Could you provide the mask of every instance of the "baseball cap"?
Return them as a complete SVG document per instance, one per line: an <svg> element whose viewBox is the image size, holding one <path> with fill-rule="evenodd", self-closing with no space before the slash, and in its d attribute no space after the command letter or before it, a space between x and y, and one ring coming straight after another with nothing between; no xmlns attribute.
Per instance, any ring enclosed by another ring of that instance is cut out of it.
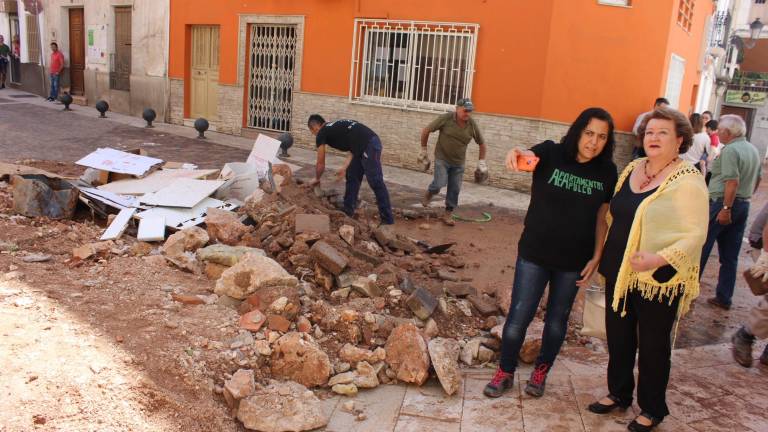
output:
<svg viewBox="0 0 768 432"><path fill-rule="evenodd" d="M465 110L469 111L473 111L474 110L474 106L472 102L469 98L462 98L458 100L456 104L457 106L465 108Z"/></svg>

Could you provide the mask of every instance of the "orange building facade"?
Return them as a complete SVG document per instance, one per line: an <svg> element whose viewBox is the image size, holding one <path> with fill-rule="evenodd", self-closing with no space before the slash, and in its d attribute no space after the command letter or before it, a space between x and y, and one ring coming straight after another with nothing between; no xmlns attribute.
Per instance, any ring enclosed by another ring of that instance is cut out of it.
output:
<svg viewBox="0 0 768 432"><path fill-rule="evenodd" d="M171 82L171 121L179 123L206 116L217 131L238 135L290 131L299 145L311 146L311 137L306 129L306 118L315 111L328 119L353 118L367 124L382 137L386 163L414 168L421 129L439 112L449 111L458 97L471 97L475 104L477 119L488 143L492 183L516 188L528 180L504 173L503 156L514 145L531 146L545 139L558 140L582 109L601 105L614 115L618 131L629 131L637 115L649 109L656 97L667 95L681 112L690 111L699 81L707 19L714 12L712 0L669 0L624 2L613 0L506 0L388 0L258 0L222 1L215 4L202 0L171 0L169 77ZM621 133L617 160L628 158L632 137Z"/></svg>

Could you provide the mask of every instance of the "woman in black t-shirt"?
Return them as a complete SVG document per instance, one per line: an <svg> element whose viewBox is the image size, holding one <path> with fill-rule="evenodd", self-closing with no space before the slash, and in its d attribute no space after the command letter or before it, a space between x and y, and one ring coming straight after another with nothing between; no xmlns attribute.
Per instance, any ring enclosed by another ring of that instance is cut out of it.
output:
<svg viewBox="0 0 768 432"><path fill-rule="evenodd" d="M550 285L541 350L525 391L532 396L539 397L543 395L547 375L564 341L569 314L579 287L587 285L600 260L607 227L605 217L617 178L617 169L612 160L614 145L614 125L611 115L601 108L589 108L581 113L571 126L559 145L548 140L529 149L512 149L507 156L507 168L518 172L517 157L538 157L533 174L530 203L519 243L510 309L503 329L500 366L492 380L485 387L484 394L490 397L499 397L512 386L518 355L525 338L525 334L541 300L546 286Z"/></svg>

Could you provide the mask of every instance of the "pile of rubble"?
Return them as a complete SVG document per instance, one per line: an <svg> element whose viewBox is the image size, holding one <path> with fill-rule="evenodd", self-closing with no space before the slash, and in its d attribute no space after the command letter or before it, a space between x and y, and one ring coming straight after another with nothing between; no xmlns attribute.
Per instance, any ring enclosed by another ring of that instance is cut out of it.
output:
<svg viewBox="0 0 768 432"><path fill-rule="evenodd" d="M328 420L319 408L319 399L310 389L322 389L342 395L356 395L360 390L398 382L421 385L434 374L448 395L454 394L461 386L460 362L470 366L493 365L498 356L504 305L492 296L479 292L463 273L465 262L451 250L451 244L436 247L400 234L395 227L376 224L374 212L363 209L355 220L336 209L336 197L327 191L309 189L293 176L290 166L275 163L256 189L248 191L247 198L228 209L206 208L198 221L156 242L129 239L140 231L127 222L118 239L83 244L73 249L70 266L106 259L120 252L144 257L146 261L163 262L188 272L206 275L212 282L212 294L198 295L176 291L168 294L173 301L196 307L224 306L238 311L239 342L234 347L240 369L223 377L215 388L246 428L265 431L307 430L323 426ZM532 362L538 351L538 342L532 339L523 348L522 361ZM398 217L416 218L432 215L412 210L395 209Z"/></svg>

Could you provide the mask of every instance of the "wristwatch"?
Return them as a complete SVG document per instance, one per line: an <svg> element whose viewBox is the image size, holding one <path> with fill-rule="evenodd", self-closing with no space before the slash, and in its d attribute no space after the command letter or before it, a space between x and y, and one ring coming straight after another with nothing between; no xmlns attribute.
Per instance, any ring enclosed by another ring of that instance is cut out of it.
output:
<svg viewBox="0 0 768 432"><path fill-rule="evenodd" d="M732 206L724 205L723 204L722 210L731 210L732 208Z"/></svg>

